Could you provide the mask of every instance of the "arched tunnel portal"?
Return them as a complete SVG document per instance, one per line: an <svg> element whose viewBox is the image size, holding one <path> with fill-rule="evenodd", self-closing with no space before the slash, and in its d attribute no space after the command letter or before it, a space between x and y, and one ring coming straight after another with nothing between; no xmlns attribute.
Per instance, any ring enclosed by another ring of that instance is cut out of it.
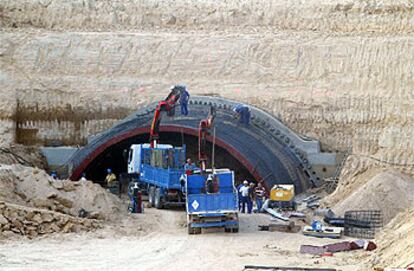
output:
<svg viewBox="0 0 414 271"><path fill-rule="evenodd" d="M206 118L211 106L215 107L217 114L215 120L215 167L228 167L235 171L237 183L246 178L263 181L268 188L278 183L290 183L295 185L296 191L302 192L311 187L322 185L321 177L317 174L308 158L323 155L320 150L318 141L303 138L292 131L276 118L260 109L252 107L251 122L248 126L241 125L234 118L232 109L237 103L223 98L213 97L196 96L191 98L189 105L189 116L182 116L177 112L173 118L164 117L161 124L160 143L166 143L180 146L185 143L187 147L187 156L196 160L198 127L200 120ZM103 180L106 167L111 167L118 174L126 171L126 163L121 152L132 144L147 143L149 139L149 128L156 105L155 103L137 111L108 130L96 136L84 147L78 150L71 158L68 163L68 172L71 180L77 180L83 172L96 181ZM208 140L212 149L213 136L209 135Z"/></svg>

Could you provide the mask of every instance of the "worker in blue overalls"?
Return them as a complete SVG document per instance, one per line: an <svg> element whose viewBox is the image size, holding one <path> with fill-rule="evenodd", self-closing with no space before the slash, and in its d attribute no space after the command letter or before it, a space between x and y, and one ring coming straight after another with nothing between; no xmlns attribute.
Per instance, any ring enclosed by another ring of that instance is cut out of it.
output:
<svg viewBox="0 0 414 271"><path fill-rule="evenodd" d="M234 112L237 113L238 117L239 117L239 121L241 124L248 125L250 120L251 111L249 107L247 105L241 104L237 104L233 109Z"/></svg>
<svg viewBox="0 0 414 271"><path fill-rule="evenodd" d="M244 214L247 206L248 212L249 213L251 213L250 204L249 190L250 190L249 184L247 180L246 179L243 183L243 185L239 190L239 191L241 194L242 210L240 211Z"/></svg>
<svg viewBox="0 0 414 271"><path fill-rule="evenodd" d="M186 86L182 85L183 89L182 93L181 94L180 100L181 110L181 114L185 116L189 115L188 114L188 102L190 98L190 95L188 91Z"/></svg>

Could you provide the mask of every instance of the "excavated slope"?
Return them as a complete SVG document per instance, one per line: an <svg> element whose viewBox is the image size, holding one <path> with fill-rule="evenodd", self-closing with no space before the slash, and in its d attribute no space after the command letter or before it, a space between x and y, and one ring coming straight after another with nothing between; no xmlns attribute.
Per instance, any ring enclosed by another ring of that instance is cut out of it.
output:
<svg viewBox="0 0 414 271"><path fill-rule="evenodd" d="M304 1L149 1L75 1L53 0L46 1L6 0L0 3L0 22L3 28L0 33L0 122L0 144L9 144L15 141L26 144L84 144L89 136L108 128L141 105L164 97L172 83L185 82L193 94L209 95L214 94L252 104L271 112L299 133L321 140L323 148L329 150L344 150L352 147L353 161L352 169L363 171L370 167L387 165L412 175L414 162L413 124L414 120L413 62L414 58L414 14L412 1L362 1L354 2L318 0Z"/></svg>

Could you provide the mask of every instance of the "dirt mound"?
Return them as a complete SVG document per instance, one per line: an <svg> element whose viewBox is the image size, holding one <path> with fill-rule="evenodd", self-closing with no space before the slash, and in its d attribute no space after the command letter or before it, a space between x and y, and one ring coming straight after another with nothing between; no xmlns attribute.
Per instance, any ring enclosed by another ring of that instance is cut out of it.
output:
<svg viewBox="0 0 414 271"><path fill-rule="evenodd" d="M390 170L378 174L369 181L360 187L347 197L336 205L333 209L336 214L343 215L348 210L372 210L377 209L382 211L385 224L392 220L396 215L410 207L414 206L414 180L410 177L394 170Z"/></svg>
<svg viewBox="0 0 414 271"><path fill-rule="evenodd" d="M13 145L7 148L0 146L0 164L10 165L17 164L22 164L27 166L31 166L41 168L46 168L46 162L44 158L40 152L39 148L20 145Z"/></svg>
<svg viewBox="0 0 414 271"><path fill-rule="evenodd" d="M101 228L103 226L101 221L75 217L50 211L0 202L0 238L4 237L8 238L16 235L24 235L31 239L39 235L62 232L62 233L86 231Z"/></svg>
<svg viewBox="0 0 414 271"><path fill-rule="evenodd" d="M372 265L380 267L394 267L403 268L413 262L414 248L414 207L401 213L397 216L389 223L381 234L377 237L378 249L370 262ZM412 268L414 265L411 265Z"/></svg>
<svg viewBox="0 0 414 271"><path fill-rule="evenodd" d="M109 193L100 186L89 181L81 182L73 182L69 180L55 180L42 170L35 168L27 167L19 165L0 165L0 201L3 201L26 206L46 209L57 212L74 216L78 216L80 210L83 209L87 211L92 218L114 220L122 213L126 212L126 209L119 198Z"/></svg>

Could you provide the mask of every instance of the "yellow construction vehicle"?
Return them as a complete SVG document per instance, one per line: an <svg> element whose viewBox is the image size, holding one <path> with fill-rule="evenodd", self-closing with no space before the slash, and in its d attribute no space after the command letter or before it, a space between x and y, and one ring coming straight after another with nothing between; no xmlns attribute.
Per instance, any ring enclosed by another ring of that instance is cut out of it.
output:
<svg viewBox="0 0 414 271"><path fill-rule="evenodd" d="M273 187L270 192L270 207L279 209L284 210L296 210L296 203L294 200L295 194L295 190L294 185L286 184L278 184L274 186Z"/></svg>

